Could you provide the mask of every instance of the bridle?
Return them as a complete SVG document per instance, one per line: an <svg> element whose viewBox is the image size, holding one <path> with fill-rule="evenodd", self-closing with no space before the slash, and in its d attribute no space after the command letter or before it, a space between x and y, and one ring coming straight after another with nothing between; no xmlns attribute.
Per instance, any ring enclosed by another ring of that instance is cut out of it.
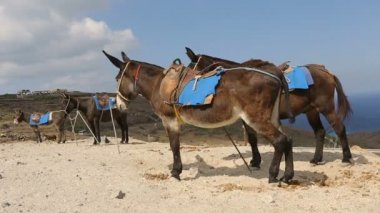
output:
<svg viewBox="0 0 380 213"><path fill-rule="evenodd" d="M192 69L195 70L197 69L195 68L199 65L198 64L200 61L202 57L203 56L200 56L195 64L194 68Z"/></svg>
<svg viewBox="0 0 380 213"><path fill-rule="evenodd" d="M120 91L121 83L122 83L122 79L124 76L127 69L131 62L128 62L124 68L120 77L119 80L117 92L117 95L124 100L128 102L130 100L124 96ZM138 81L140 76L141 64L138 64L138 68L137 68L134 80L134 92L137 92L137 81Z"/></svg>

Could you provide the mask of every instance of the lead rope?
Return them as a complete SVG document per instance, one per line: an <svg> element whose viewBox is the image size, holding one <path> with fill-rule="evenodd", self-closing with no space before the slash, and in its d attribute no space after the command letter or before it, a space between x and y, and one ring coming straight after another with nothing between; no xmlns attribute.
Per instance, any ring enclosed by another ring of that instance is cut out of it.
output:
<svg viewBox="0 0 380 213"><path fill-rule="evenodd" d="M114 122L113 115L111 107L110 107L111 121L112 119L113 128L115 136L115 138L117 141L117 137L116 130ZM118 153L119 154L120 154L120 150L119 143L116 141L117 145ZM110 106L110 103L109 104Z"/></svg>
<svg viewBox="0 0 380 213"><path fill-rule="evenodd" d="M100 143L95 135L92 131L91 129L81 114L81 113L78 109L77 111L78 115L79 115L85 124L86 126L89 130L92 135L98 144L99 143Z"/></svg>
<svg viewBox="0 0 380 213"><path fill-rule="evenodd" d="M230 140L239 154L241 158L244 162L244 163L246 166L249 172L252 174L252 171L248 164L242 155L237 146L230 135L225 127L223 127L224 131L225 131L226 135Z"/></svg>

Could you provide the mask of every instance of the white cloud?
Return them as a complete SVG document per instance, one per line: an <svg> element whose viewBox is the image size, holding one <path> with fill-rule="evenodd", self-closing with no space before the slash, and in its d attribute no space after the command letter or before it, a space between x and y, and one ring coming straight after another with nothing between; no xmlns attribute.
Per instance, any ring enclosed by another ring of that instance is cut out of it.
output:
<svg viewBox="0 0 380 213"><path fill-rule="evenodd" d="M82 16L83 12L107 7L105 0L67 0L63 1L39 0L5 0L0 2L0 80L0 93L11 93L24 88L35 90L64 87L70 90L98 91L97 89L105 91L115 91L114 78L116 73L111 71L107 60L100 50L105 49L111 52L128 51L138 47L137 41L131 29L112 30L105 21Z"/></svg>

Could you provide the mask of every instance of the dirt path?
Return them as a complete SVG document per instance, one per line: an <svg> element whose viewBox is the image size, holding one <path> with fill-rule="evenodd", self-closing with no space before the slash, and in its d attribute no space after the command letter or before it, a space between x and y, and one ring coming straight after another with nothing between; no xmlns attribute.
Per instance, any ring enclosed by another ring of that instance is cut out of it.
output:
<svg viewBox="0 0 380 213"><path fill-rule="evenodd" d="M377 212L380 208L380 157L356 147L351 148L356 162L354 166L345 166L341 164L341 152L325 152L326 165L312 167L308 162L313 154L307 151L295 151L295 179L299 181L299 185L267 184L268 166L272 156L273 147L267 146L259 146L263 159L262 169L250 175L233 147L182 146L182 160L184 167L180 182L174 180L169 177L172 160L172 155L168 144L160 143L152 143L131 139L132 144L120 146L121 154L118 153L116 144L92 146L90 139L81 141L77 144L72 142L65 144L24 142L0 143L0 212L219 212L372 212ZM246 159L250 160L250 147L241 146L241 150Z"/></svg>

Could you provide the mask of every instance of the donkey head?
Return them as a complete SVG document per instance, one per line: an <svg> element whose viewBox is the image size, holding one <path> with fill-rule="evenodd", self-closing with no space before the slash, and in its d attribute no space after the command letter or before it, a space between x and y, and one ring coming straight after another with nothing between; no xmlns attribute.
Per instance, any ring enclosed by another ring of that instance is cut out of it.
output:
<svg viewBox="0 0 380 213"><path fill-rule="evenodd" d="M111 63L119 69L119 73L117 74L116 79L118 85L117 90L117 94L116 101L117 105L120 110L124 110L127 109L127 103L128 101L136 98L138 94L135 88L134 81L135 83L135 72L132 73L133 70L137 70L137 69L139 65L135 62L132 59L131 61L123 51L122 54L121 52L123 61L121 61L115 57L109 54L103 50L103 52L108 59L109 59Z"/></svg>
<svg viewBox="0 0 380 213"><path fill-rule="evenodd" d="M69 95L69 94L63 92L58 94L62 97L61 104L61 108L68 113L72 112L73 110L78 108L78 103L77 99L74 98Z"/></svg>
<svg viewBox="0 0 380 213"><path fill-rule="evenodd" d="M24 114L21 110L17 109L19 110L15 110L14 119L14 124L16 124L16 125L20 123L20 122L24 120Z"/></svg>

